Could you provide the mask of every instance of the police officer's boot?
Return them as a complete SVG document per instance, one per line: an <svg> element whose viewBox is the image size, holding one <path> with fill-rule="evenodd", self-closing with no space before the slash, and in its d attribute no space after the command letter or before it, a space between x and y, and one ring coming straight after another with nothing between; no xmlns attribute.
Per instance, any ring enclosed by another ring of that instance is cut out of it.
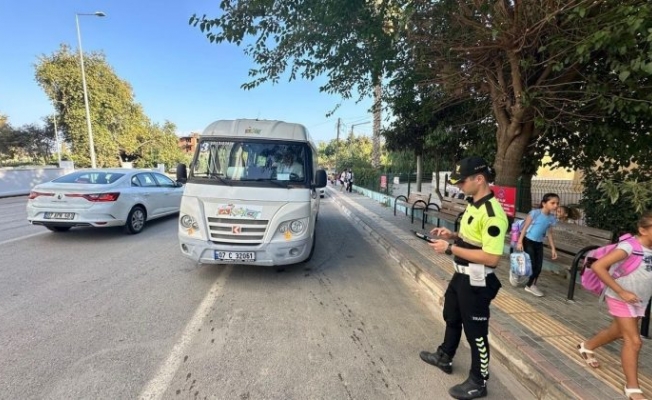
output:
<svg viewBox="0 0 652 400"><path fill-rule="evenodd" d="M447 354L443 352L441 348L438 348L436 353L432 353L425 351L420 352L420 358L424 361L439 368L444 372L448 374L452 374L452 360Z"/></svg>
<svg viewBox="0 0 652 400"><path fill-rule="evenodd" d="M449 389L450 396L456 399L468 400L487 396L486 382L485 380L476 378L471 375L470 374L466 381L460 384L456 385Z"/></svg>

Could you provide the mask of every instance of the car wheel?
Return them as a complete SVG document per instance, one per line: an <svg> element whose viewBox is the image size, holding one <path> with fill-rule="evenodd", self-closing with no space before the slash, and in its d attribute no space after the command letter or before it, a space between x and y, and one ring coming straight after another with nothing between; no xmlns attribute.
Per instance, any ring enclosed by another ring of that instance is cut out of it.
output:
<svg viewBox="0 0 652 400"><path fill-rule="evenodd" d="M53 232L65 232L70 230L71 228L72 227L62 226L46 226L47 229Z"/></svg>
<svg viewBox="0 0 652 400"><path fill-rule="evenodd" d="M128 214L127 221L125 225L126 232L132 234L136 234L140 233L143 229L145 224L146 218L146 214L145 209L141 206L134 206Z"/></svg>

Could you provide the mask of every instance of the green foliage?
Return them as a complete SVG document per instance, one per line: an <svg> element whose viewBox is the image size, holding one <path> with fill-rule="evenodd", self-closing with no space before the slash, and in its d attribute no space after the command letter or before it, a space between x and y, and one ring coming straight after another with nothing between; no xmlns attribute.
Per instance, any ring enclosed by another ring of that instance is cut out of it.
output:
<svg viewBox="0 0 652 400"><path fill-rule="evenodd" d="M323 168L339 172L344 169L353 168L365 168L370 165L373 144L370 137L364 136L355 136L355 134L350 134L346 139L338 141L333 139L327 143L319 143L318 147L319 153L319 165Z"/></svg>
<svg viewBox="0 0 652 400"><path fill-rule="evenodd" d="M189 164L190 155L184 154L178 144L178 138L175 133L176 127L173 123L166 121L162 127L156 124L148 126L146 133L142 138L142 142L134 149L137 161L136 166L143 168L151 168L155 167L160 163L166 164L166 169L174 168L178 163Z"/></svg>
<svg viewBox="0 0 652 400"><path fill-rule="evenodd" d="M612 180L606 180L601 182L598 187L607 196L601 200L606 203L608 199L612 205L622 199L631 206L636 213L640 214L648 209L652 208L652 181L640 182L636 179L629 181L615 182Z"/></svg>
<svg viewBox="0 0 652 400"><path fill-rule="evenodd" d="M242 86L248 90L266 81L279 82L281 78L310 80L326 75L329 80L320 89L347 98L357 93L361 98L371 93L375 83L382 82L384 99L395 119L384 133L389 151L406 151L446 163L469 154L481 154L496 163L499 183L513 185L520 174L533 175L544 154L549 154L555 166L589 169L599 160L606 169L615 170L633 161L642 166L652 166L652 123L652 61L649 56L652 42L652 5L647 0L611 1L576 0L571 2L547 1L514 2L401 0L368 2L364 0L246 1L222 0L218 17L193 16L189 22L203 31L211 43L231 42L243 47L257 66L249 72L252 80ZM342 165L352 165L355 158L344 153ZM335 165L335 150L322 162Z"/></svg>
<svg viewBox="0 0 652 400"><path fill-rule="evenodd" d="M0 125L0 162L6 165L19 163L24 164L46 164L51 162L55 143L53 130L33 124L26 125L16 128L6 121Z"/></svg>
<svg viewBox="0 0 652 400"><path fill-rule="evenodd" d="M380 183L380 177L382 174L382 172L374 168L370 165L361 166L353 169L354 175L354 185L360 186L374 190L378 190Z"/></svg>
<svg viewBox="0 0 652 400"><path fill-rule="evenodd" d="M257 66L248 72L253 81L244 84L242 88L251 89L266 81L277 83L283 77L292 80L299 77L310 81L327 73L329 81L321 87L322 91L339 94L348 99L356 92L362 97L372 92L373 86L385 70L391 70L396 58L395 34L404 23L401 11L402 2L371 2L363 0L328 0L281 1L255 0L247 1L225 0L220 2L220 15L214 18L194 15L190 18L190 24L199 28L211 43L229 42L244 47L245 54L250 55Z"/></svg>
<svg viewBox="0 0 652 400"><path fill-rule="evenodd" d="M590 226L613 231L617 233L626 232L635 232L636 223L642 212L652 207L652 176L637 169L629 172L618 172L614 173L593 171L585 175L583 197L580 204L584 211L586 223Z"/></svg>
<svg viewBox="0 0 652 400"><path fill-rule="evenodd" d="M613 171L627 167L633 162L644 168L652 168L652 137L649 133L652 128L652 70L650 66L650 49L652 45L652 4L642 0L623 2L609 2L595 3L599 7L593 11L586 29L588 33L578 46L573 47L567 42L559 42L568 49L574 49L560 64L565 68L576 68L582 79L569 86L568 91L574 90L565 107L570 116L556 124L546 124L548 151L559 166L581 169L592 168L596 161L600 161L601 169ZM569 23L587 24L587 20L575 12L567 15Z"/></svg>
<svg viewBox="0 0 652 400"><path fill-rule="evenodd" d="M84 60L92 127L97 163L98 167L111 167L120 166L121 162L133 162L136 166L151 167L160 162L170 166L183 159L183 155L178 146L178 140L174 134L175 126L167 121L162 127L152 123L145 115L140 104L136 103L131 86L125 81L118 77L102 53L84 54ZM66 145L70 150L70 158L77 166L84 167L90 166L89 136L87 127L81 75L78 55L65 45L61 45L59 50L50 55L42 55L36 65L36 79L56 108L57 123Z"/></svg>

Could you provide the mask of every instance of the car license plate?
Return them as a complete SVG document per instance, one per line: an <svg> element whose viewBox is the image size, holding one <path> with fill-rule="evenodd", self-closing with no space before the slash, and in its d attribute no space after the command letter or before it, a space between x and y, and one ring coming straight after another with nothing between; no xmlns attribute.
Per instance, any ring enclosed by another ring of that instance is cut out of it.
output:
<svg viewBox="0 0 652 400"><path fill-rule="evenodd" d="M59 212L46 212L44 216L45 219L55 219L70 220L74 219L75 214L73 213Z"/></svg>
<svg viewBox="0 0 652 400"><path fill-rule="evenodd" d="M237 252L219 251L215 251L215 259L218 260L233 261L237 261L250 262L255 261L255 252Z"/></svg>

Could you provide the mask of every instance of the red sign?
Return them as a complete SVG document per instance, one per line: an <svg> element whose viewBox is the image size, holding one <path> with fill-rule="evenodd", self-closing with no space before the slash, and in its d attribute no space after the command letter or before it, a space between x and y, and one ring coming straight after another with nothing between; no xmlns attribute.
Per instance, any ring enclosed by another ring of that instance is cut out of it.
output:
<svg viewBox="0 0 652 400"><path fill-rule="evenodd" d="M490 187L493 191L495 197L502 206L503 209L508 216L514 217L516 212L516 187L500 186L494 185Z"/></svg>
<svg viewBox="0 0 652 400"><path fill-rule="evenodd" d="M387 176L385 175L381 175L380 180L380 188L385 189L387 188Z"/></svg>

